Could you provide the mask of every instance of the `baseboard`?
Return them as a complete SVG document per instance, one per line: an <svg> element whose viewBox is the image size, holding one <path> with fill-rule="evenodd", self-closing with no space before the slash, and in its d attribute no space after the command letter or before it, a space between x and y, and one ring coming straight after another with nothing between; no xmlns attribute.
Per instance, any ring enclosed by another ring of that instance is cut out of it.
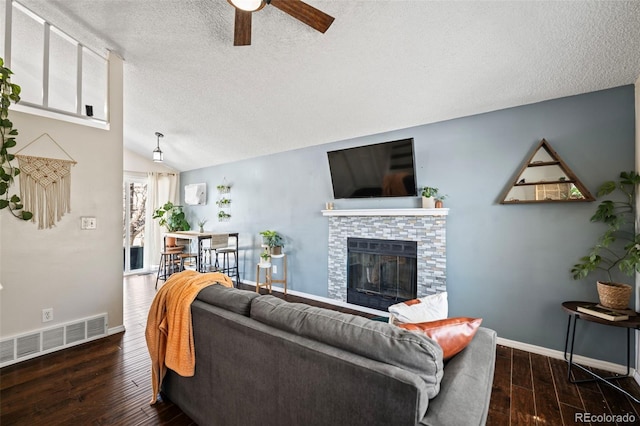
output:
<svg viewBox="0 0 640 426"><path fill-rule="evenodd" d="M534 345L520 342L498 337L496 342L501 345L541 355L556 359L564 360L564 352ZM574 354L573 359L575 363L619 374L626 374L627 369L626 366L618 364L590 358ZM631 369L630 375L634 377L638 381L640 377L636 369Z"/></svg>
<svg viewBox="0 0 640 426"><path fill-rule="evenodd" d="M121 332L125 332L126 330L124 325L121 325L116 327L110 328L107 331L107 335L111 335L116 334Z"/></svg>

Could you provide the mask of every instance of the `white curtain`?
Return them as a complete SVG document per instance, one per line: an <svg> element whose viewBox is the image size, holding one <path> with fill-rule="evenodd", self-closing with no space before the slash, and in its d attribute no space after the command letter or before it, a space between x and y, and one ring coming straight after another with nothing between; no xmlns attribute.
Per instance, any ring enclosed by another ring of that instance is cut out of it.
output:
<svg viewBox="0 0 640 426"><path fill-rule="evenodd" d="M158 208L162 206L169 201L175 204L179 204L179 175L174 173L169 173L149 172L148 176L145 237L145 243L144 258L145 265L149 265L152 270L157 269L160 257L160 253L162 248L162 236L165 229L160 227L157 219L153 219L153 212Z"/></svg>

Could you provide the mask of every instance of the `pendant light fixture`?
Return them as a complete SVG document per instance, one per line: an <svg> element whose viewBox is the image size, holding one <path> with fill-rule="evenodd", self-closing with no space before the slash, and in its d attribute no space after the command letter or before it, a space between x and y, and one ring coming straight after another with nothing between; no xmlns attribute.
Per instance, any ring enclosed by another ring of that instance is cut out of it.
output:
<svg viewBox="0 0 640 426"><path fill-rule="evenodd" d="M157 137L157 145L156 149L153 150L153 161L156 162L163 162L163 153L160 148L159 145L159 139L164 136L163 134L159 132L154 132Z"/></svg>

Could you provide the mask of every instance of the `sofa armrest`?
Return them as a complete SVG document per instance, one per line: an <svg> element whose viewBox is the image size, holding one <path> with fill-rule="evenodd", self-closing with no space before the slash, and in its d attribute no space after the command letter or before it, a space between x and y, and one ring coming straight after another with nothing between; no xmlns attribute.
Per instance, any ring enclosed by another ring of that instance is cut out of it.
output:
<svg viewBox="0 0 640 426"><path fill-rule="evenodd" d="M445 366L439 394L431 400L426 414L420 422L421 425L433 426L446 425L484 425L487 418L491 395L495 365L496 347L496 331L481 327L467 347L448 362Z"/></svg>

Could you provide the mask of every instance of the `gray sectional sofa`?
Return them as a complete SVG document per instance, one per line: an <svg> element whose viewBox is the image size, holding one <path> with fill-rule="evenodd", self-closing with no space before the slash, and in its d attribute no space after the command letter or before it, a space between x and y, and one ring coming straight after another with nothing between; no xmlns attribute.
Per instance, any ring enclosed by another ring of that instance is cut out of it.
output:
<svg viewBox="0 0 640 426"><path fill-rule="evenodd" d="M468 426L485 424L489 407L495 362L496 333L481 327L467 348L444 364L439 346L428 337L382 322L302 304L287 302L272 296L260 296L254 292L214 285L202 290L191 306L196 356L195 376L184 378L169 370L162 386L162 395L172 401L200 425L242 426L377 425L461 425Z"/></svg>

